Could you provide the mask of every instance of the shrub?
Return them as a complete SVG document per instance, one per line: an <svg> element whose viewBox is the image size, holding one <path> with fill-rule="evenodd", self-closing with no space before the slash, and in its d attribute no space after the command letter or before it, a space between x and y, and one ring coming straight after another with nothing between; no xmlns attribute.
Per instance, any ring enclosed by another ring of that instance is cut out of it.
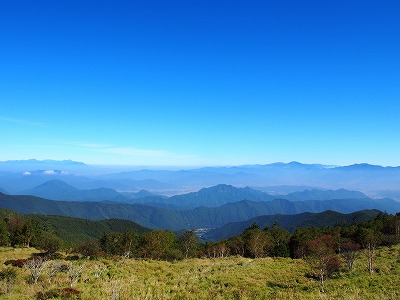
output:
<svg viewBox="0 0 400 300"><path fill-rule="evenodd" d="M58 289L53 289L55 290L50 290L46 292L42 292L40 291L36 293L36 299L39 300L45 300L49 299L58 298L60 295L60 293Z"/></svg>
<svg viewBox="0 0 400 300"><path fill-rule="evenodd" d="M24 266L28 261L28 259L18 259L14 260L8 260L3 263L6 265L11 265L15 267L20 267L20 268L24 267Z"/></svg>
<svg viewBox="0 0 400 300"><path fill-rule="evenodd" d="M0 280L7 281L7 282L10 281L16 280L15 279L17 275L15 270L9 267L10 268L8 268L4 270L0 271Z"/></svg>
<svg viewBox="0 0 400 300"><path fill-rule="evenodd" d="M1 293L5 293L6 294L10 292L11 292L13 285L17 275L16 270L11 267L8 267L7 269L0 271L0 280L5 282L5 286L4 287L1 291Z"/></svg>
<svg viewBox="0 0 400 300"><path fill-rule="evenodd" d="M92 259L94 259L101 255L101 250L102 252L100 245L98 241L90 241L79 244L74 250L74 251L85 257L89 257Z"/></svg>
<svg viewBox="0 0 400 300"><path fill-rule="evenodd" d="M43 232L39 242L38 243L37 247L38 249L46 251L48 254L52 254L61 249L63 242L64 241L54 234L49 232Z"/></svg>
<svg viewBox="0 0 400 300"><path fill-rule="evenodd" d="M44 292L40 292L36 293L36 299L39 300L44 300L56 298L65 299L80 299L80 291L72 288L63 288L61 289L54 289Z"/></svg>

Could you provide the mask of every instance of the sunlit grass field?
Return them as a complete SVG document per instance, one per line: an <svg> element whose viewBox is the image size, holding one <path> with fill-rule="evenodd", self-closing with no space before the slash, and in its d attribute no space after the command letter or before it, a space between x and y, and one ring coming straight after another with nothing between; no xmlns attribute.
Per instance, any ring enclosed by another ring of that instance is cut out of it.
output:
<svg viewBox="0 0 400 300"><path fill-rule="evenodd" d="M79 279L73 283L73 288L80 291L79 295L74 295L69 298L53 298L57 299L212 299L361 299L400 299L400 246L378 249L376 260L376 272L370 277L366 268L366 259L362 256L357 260L353 271L349 273L345 268L326 281L325 293L321 293L319 282L307 275L311 273L308 264L301 259L277 258L267 258L253 259L238 257L232 257L216 259L190 259L174 262L112 258L92 260L81 259L73 261L62 260L64 264L75 266L84 265ZM3 265L8 259L27 258L38 250L31 249L0 248L0 272L12 267L18 272L10 291L5 293L5 281L0 281L2 292L0 299L36 299L37 293L71 286L68 271L57 273L50 282L44 269L37 284L29 283L29 274L27 269Z"/></svg>

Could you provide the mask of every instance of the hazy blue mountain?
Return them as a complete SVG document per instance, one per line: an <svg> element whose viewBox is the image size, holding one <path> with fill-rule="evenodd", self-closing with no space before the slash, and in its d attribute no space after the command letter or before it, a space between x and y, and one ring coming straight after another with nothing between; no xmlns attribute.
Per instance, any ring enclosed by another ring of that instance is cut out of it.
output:
<svg viewBox="0 0 400 300"><path fill-rule="evenodd" d="M37 170L41 169L46 170L59 170L76 172L87 169L88 167L85 163L68 160L64 160L60 161L56 160L41 160L31 159L29 160L18 160L0 161L0 170L8 171L13 172L25 172L33 170Z"/></svg>
<svg viewBox="0 0 400 300"><path fill-rule="evenodd" d="M270 229L275 222L281 228L294 232L295 229L303 227L318 227L333 226L337 224L350 224L369 221L375 217L381 211L377 210L364 210L346 214L345 214L329 210L319 213L312 213L308 212L292 215L284 215L280 214L259 216L246 221L227 224L219 228L211 230L206 233L202 236L202 239L208 241L217 241L222 239L226 239L239 234L255 223L261 228L269 227Z"/></svg>
<svg viewBox="0 0 400 300"><path fill-rule="evenodd" d="M275 198L263 192L252 189L248 187L242 188L237 188L230 185L221 184L219 185L202 189L196 192L173 196L168 198L157 196L149 196L136 199L133 199L134 202L158 207L181 210L187 210L203 206L206 207L215 207L232 202L238 202L245 199L255 201L269 201Z"/></svg>
<svg viewBox="0 0 400 300"><path fill-rule="evenodd" d="M248 187L242 188L237 188L230 185L221 184L219 185L202 189L197 192L174 196L167 199L165 203L190 208L194 208L202 206L209 207L215 207L220 206L224 204L234 202L238 202L242 200L263 201L269 201L274 198L266 193L255 190Z"/></svg>
<svg viewBox="0 0 400 300"><path fill-rule="evenodd" d="M309 186L303 185L281 185L279 186L251 186L253 189L265 192L271 195L285 195L291 193L297 192L301 192L307 190L311 190L316 189L323 190L323 189L316 187Z"/></svg>
<svg viewBox="0 0 400 300"><path fill-rule="evenodd" d="M32 195L52 200L87 201L126 201L126 199L120 194L114 190L106 188L102 188L86 190L80 190L60 180L50 180L38 186L28 190L22 192L19 194Z"/></svg>
<svg viewBox="0 0 400 300"><path fill-rule="evenodd" d="M16 166L20 165L25 166L34 166L37 168L41 166L55 166L53 165L60 166L85 166L87 165L82 162L78 162L70 160L42 160L31 159L27 160L16 160L0 161L0 166Z"/></svg>
<svg viewBox="0 0 400 300"><path fill-rule="evenodd" d="M351 191L343 189L337 190L308 190L300 192L291 193L286 195L274 196L268 194L248 187L242 188L234 187L230 185L221 184L219 185L202 189L197 192L179 195L168 198L156 196L133 199L134 202L153 206L160 207L183 210L188 210L203 206L206 207L216 207L228 203L238 202L244 200L248 200L256 202L263 201L270 201L276 198L286 199L292 201L319 200L342 199L351 199L368 198L365 194L355 191Z"/></svg>
<svg viewBox="0 0 400 300"><path fill-rule="evenodd" d="M364 192L384 190L398 190L398 184L400 180L400 167L386 167L363 164L339 167L314 164L303 164L296 162L286 163L278 163L263 165L248 165L229 167L212 167L183 170L144 170L127 171L103 175L98 175L99 168L69 161L63 162L54 162L50 161L53 165L33 160L28 169L26 160L20 169L20 162L3 162L2 168L0 163L0 186L11 193L33 188L51 179L59 179L79 189L110 188L119 191L131 192L144 189L156 194L169 195L179 194L183 191L188 192L196 191L202 188L223 184L232 185L238 187L244 187L249 186L262 188L267 186L286 187L302 186L308 189L315 186L322 190L327 189L332 190L341 189L356 190ZM7 165L11 167L15 165L19 171L11 172L7 169ZM302 190L295 189L282 192L282 188L276 194L280 194Z"/></svg>
<svg viewBox="0 0 400 300"><path fill-rule="evenodd" d="M176 229L191 228L178 212L168 210L160 208L151 207L137 204L133 205L116 203L96 202L84 202L58 201L50 200L28 195L10 195L0 194L0 207L14 210L26 214L59 215L92 220L115 219L123 219L133 221L145 227L150 228Z"/></svg>
<svg viewBox="0 0 400 300"><path fill-rule="evenodd" d="M0 193L7 194L9 193L5 190L1 188L0 189Z"/></svg>
<svg viewBox="0 0 400 300"><path fill-rule="evenodd" d="M383 190L381 191L372 191L368 194L372 194L374 197L379 198L389 198L394 199L398 201L400 201L400 190Z"/></svg>
<svg viewBox="0 0 400 300"><path fill-rule="evenodd" d="M218 207L201 207L191 210L179 211L137 204L133 205L113 203L56 201L48 200L32 196L16 196L0 194L0 207L11 209L24 213L51 214L98 220L112 218L127 219L149 228L159 228L175 230L197 228L215 228L223 226L229 223L243 221L262 215L285 214L298 214L304 212L321 212L327 210L333 210L345 213L366 209L376 209L390 213L400 212L400 202L389 199L373 200L368 198L364 199L343 199L319 201L314 200L293 202L282 199L257 202L245 200L233 203L228 203Z"/></svg>
<svg viewBox="0 0 400 300"><path fill-rule="evenodd" d="M212 186L223 183L238 186L251 186L255 187L276 186L299 186L318 187L322 189L334 189L345 188L351 190L359 190L363 191L396 189L400 180L400 167L384 167L365 164L359 164L348 166L326 166L318 164L303 164L296 162L289 163L278 163L263 165L250 165L230 167L210 167L197 169L173 171L159 170L138 170L130 172L124 172L106 175L100 178L109 180L114 179L130 179L135 180L154 179L165 183L172 184L176 187L198 189L203 187Z"/></svg>
<svg viewBox="0 0 400 300"><path fill-rule="evenodd" d="M160 195L150 192L146 190L142 189L142 190L132 193L127 194L128 197L135 199L143 198L148 197L160 197Z"/></svg>
<svg viewBox="0 0 400 300"><path fill-rule="evenodd" d="M321 200L342 199L356 199L369 198L365 194L357 191L352 191L344 189L334 190L324 190L315 189L311 190L306 190L299 192L295 192L285 195L279 197L292 201L316 200Z"/></svg>
<svg viewBox="0 0 400 300"><path fill-rule="evenodd" d="M139 180L127 179L113 179L107 180L103 179L99 179L96 177L69 176L67 177L63 177L62 180L80 189L85 189L108 188L113 189L119 191L129 192L141 190L167 191L171 190L175 191L177 187L171 184L165 183L152 179Z"/></svg>
<svg viewBox="0 0 400 300"><path fill-rule="evenodd" d="M39 185L51 180L60 180L79 189L88 189L107 188L122 191L136 191L142 189L147 189L166 192L170 190L174 192L177 188L173 185L160 182L152 179L142 180L120 179L122 180L101 180L96 177L79 176L71 174L58 170L37 170L33 171L16 173L5 172L0 174L0 184L4 189L13 194L26 190L32 189Z"/></svg>

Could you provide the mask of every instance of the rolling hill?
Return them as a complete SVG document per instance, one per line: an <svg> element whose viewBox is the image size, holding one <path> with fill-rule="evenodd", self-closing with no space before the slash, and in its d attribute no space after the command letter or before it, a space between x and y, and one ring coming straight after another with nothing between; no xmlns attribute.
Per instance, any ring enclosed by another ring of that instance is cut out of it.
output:
<svg viewBox="0 0 400 300"><path fill-rule="evenodd" d="M96 221L85 219L68 217L64 216L50 215L22 214L12 210L0 208L0 218L21 218L27 220L36 220L42 228L53 232L65 241L71 243L77 243L100 238L104 233L115 232L123 232L127 230L131 230L140 234L151 230L129 220L113 219L109 219Z"/></svg>
<svg viewBox="0 0 400 300"><path fill-rule="evenodd" d="M191 210L177 211L162 208L136 204L135 205L114 203L86 202L52 201L32 196L20 196L0 194L0 207L12 209L24 213L60 215L96 220L115 218L130 220L149 228L157 228L174 230L198 228L217 228L233 222L245 221L261 215L284 214L298 214L304 212L321 212L327 210L333 210L344 213L349 213L366 209L376 209L390 213L400 212L400 202L389 199L373 200L368 198L362 199L342 199L319 201L314 200L293 202L283 199L277 199L265 202L257 202L245 200L216 207L199 207Z"/></svg>
<svg viewBox="0 0 400 300"><path fill-rule="evenodd" d="M202 236L202 239L208 241L217 241L222 239L226 239L239 234L255 223L261 228L270 227L275 223L277 223L279 227L287 230L293 232L295 229L303 227L318 227L333 226L336 224L349 224L368 221L374 218L381 211L377 210L363 210L348 214L339 213L334 211L329 210L319 213L311 213L307 212L293 215L284 215L280 214L259 216L246 221L227 224L219 228L211 230L206 233Z"/></svg>

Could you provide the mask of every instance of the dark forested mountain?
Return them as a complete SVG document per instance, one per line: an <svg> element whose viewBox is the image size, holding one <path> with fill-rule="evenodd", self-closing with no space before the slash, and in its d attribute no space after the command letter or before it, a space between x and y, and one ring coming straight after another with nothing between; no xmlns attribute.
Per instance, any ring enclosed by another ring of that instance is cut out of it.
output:
<svg viewBox="0 0 400 300"><path fill-rule="evenodd" d="M158 228L176 230L198 228L216 228L234 222L244 221L261 215L284 214L296 214L304 212L321 212L327 210L333 210L345 213L366 209L376 209L390 213L396 213L400 211L400 202L389 199L373 200L368 198L362 199L342 199L319 201L314 200L293 202L282 199L277 199L270 201L257 202L245 200L216 207L200 207L191 210L177 211L162 208L136 204L137 205L110 203L53 201L31 196L15 196L0 194L0 207L12 209L24 213L31 213L61 215L96 220L114 218L130 220L149 228Z"/></svg>
<svg viewBox="0 0 400 300"><path fill-rule="evenodd" d="M20 218L26 220L32 220L37 221L42 230L53 232L67 242L75 243L90 240L99 239L103 234L111 232L123 232L127 230L131 230L137 233L142 233L150 231L150 229L141 226L129 220L111 219L96 221L85 219L68 217L64 216L28 214L22 214L12 210L0 208L0 218L5 219Z"/></svg>
<svg viewBox="0 0 400 300"><path fill-rule="evenodd" d="M257 224L260 228L271 227L276 224L281 228L288 230L292 232L297 228L306 227L322 227L333 226L337 224L349 224L370 221L381 212L378 210L367 210L357 211L349 214L345 214L329 210L319 213L311 213L307 212L293 215L284 215L280 214L259 216L246 221L227 224L221 227L209 231L202 236L202 239L208 241L217 241L223 239L227 239L241 233L253 224Z"/></svg>
<svg viewBox="0 0 400 300"><path fill-rule="evenodd" d="M96 221L85 219L62 216L29 214L22 216L28 220L37 220L45 229L53 232L66 241L74 243L91 240L98 239L105 233L114 232L123 232L127 230L131 230L137 233L142 233L150 231L150 229L143 227L132 221L119 219L108 219Z"/></svg>
<svg viewBox="0 0 400 300"><path fill-rule="evenodd" d="M113 189L103 188L84 190L80 190L60 180L50 180L38 186L28 190L27 189L19 194L32 195L48 199L56 200L77 201L126 201L123 196L114 190Z"/></svg>
<svg viewBox="0 0 400 300"><path fill-rule="evenodd" d="M56 201L44 199L38 197L25 195L8 195L0 194L0 207L5 208L12 209L22 213L28 214L28 213L48 215L60 215L93 220L112 219L112 218L130 220L149 228L166 228L173 229L190 228L185 220L180 216L178 212L168 210L160 208L151 207L137 204L138 205L98 202L86 202Z"/></svg>

